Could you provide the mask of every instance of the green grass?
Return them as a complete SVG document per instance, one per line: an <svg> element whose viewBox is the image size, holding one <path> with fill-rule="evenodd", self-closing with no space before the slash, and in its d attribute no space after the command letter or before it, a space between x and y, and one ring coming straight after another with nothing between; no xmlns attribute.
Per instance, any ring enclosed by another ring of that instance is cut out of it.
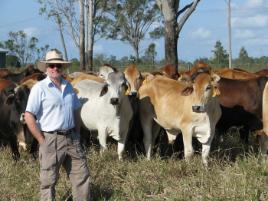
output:
<svg viewBox="0 0 268 201"><path fill-rule="evenodd" d="M205 169L202 165L200 154L196 153L191 161L187 163L174 155L170 157L161 158L158 153L154 154L152 161L147 161L143 155L139 155L135 158L130 158L126 156L124 161L119 162L117 158L116 147L113 143L109 145L109 151L100 156L98 150L93 147L88 150L87 156L91 174L92 184L92 191L94 200L133 201L161 201L165 200L200 201L224 201L228 200L249 201L263 201L268 200L268 160L262 157L256 152L255 148L250 148L246 152L244 146L237 137L230 135L226 135L223 143L219 143L215 138L211 154L209 168ZM39 166L38 161L33 161L28 153L22 153L21 161L15 162L11 160L9 148L2 148L0 152L0 201L30 201L39 200ZM60 180L57 185L57 200L66 200L70 195L70 184L63 169L62 168Z"/></svg>

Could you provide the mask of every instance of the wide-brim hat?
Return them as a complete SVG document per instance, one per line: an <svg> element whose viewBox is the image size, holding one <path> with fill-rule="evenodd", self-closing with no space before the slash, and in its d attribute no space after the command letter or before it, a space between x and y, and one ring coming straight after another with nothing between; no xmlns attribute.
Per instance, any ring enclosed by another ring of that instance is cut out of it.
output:
<svg viewBox="0 0 268 201"><path fill-rule="evenodd" d="M42 60L37 63L37 66L40 71L45 72L46 72L47 64L62 64L64 68L69 67L69 66L71 62L67 61L64 60L62 54L57 50L52 50L48 52L47 53L45 59L46 60Z"/></svg>

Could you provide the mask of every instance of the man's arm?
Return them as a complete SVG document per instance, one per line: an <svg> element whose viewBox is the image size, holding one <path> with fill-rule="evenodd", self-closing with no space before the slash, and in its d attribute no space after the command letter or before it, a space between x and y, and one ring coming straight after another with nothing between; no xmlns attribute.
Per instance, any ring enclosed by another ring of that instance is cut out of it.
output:
<svg viewBox="0 0 268 201"><path fill-rule="evenodd" d="M36 120L33 114L29 112L26 111L25 114L25 120L28 127L33 136L38 142L40 144L42 144L44 141L44 136L38 127L36 123Z"/></svg>

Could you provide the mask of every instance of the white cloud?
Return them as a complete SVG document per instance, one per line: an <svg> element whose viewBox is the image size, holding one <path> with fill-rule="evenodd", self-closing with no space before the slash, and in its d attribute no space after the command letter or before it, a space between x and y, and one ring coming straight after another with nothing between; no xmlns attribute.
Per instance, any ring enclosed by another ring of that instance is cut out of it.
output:
<svg viewBox="0 0 268 201"><path fill-rule="evenodd" d="M235 30L235 33L234 34L235 38L240 39L246 39L255 37L255 35L253 31L249 30L244 30L238 29L240 30Z"/></svg>
<svg viewBox="0 0 268 201"><path fill-rule="evenodd" d="M33 27L29 27L22 30L25 32L28 37L37 37L38 34L39 36L39 32L37 28Z"/></svg>
<svg viewBox="0 0 268 201"><path fill-rule="evenodd" d="M206 39L210 37L211 35L211 34L210 30L206 29L202 27L201 27L196 30L192 32L192 34L193 38L202 39Z"/></svg>
<svg viewBox="0 0 268 201"><path fill-rule="evenodd" d="M260 7L264 5L264 0L248 0L246 3L246 7L249 8L256 8Z"/></svg>
<svg viewBox="0 0 268 201"><path fill-rule="evenodd" d="M242 28L265 27L268 25L268 15L254 15L256 16L244 17L236 17L232 18L232 26L235 27Z"/></svg>
<svg viewBox="0 0 268 201"><path fill-rule="evenodd" d="M250 45L253 47L257 47L266 46L268 45L268 38L256 38L248 40L247 41L246 39L245 44Z"/></svg>

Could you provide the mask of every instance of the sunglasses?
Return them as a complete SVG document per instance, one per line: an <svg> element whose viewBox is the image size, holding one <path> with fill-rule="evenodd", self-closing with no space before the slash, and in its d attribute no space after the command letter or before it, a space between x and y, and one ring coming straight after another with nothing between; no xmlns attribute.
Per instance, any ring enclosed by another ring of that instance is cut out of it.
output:
<svg viewBox="0 0 268 201"><path fill-rule="evenodd" d="M53 68L57 67L57 69L61 69L63 67L62 64L49 64L48 66L49 68Z"/></svg>

